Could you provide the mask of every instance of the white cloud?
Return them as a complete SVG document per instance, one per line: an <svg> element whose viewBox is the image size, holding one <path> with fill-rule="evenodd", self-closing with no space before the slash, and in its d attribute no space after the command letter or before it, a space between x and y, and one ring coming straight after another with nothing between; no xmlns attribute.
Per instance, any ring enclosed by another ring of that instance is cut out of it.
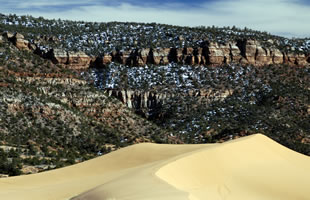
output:
<svg viewBox="0 0 310 200"><path fill-rule="evenodd" d="M310 37L310 26L307 25L310 18L310 7L299 3L295 0L288 1L286 0L261 0L257 1L243 0L221 0L211 3L202 4L199 8L184 9L181 4L164 4L153 7L145 7L123 3L116 6L108 6L100 4L94 5L94 1L74 1L85 6L74 7L65 11L59 11L55 10L44 12L41 9L37 11L31 8L31 6L43 6L64 5L64 4L57 1L50 2L48 1L33 1L30 3L18 4L20 8L30 8L28 9L21 9L17 10L17 14L30 14L37 16L42 16L50 18L59 18L76 20L95 21L103 22L112 21L154 22L177 25L196 26L202 25L209 26L213 25L218 26L228 26L247 27L263 31L289 36L304 37ZM4 12L14 12L14 10L7 10ZM70 2L65 5L70 5Z"/></svg>

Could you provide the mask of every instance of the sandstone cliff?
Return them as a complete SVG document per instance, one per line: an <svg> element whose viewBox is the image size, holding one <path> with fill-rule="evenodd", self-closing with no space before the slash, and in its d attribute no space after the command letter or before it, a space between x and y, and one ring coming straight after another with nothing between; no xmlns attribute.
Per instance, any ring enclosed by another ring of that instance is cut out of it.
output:
<svg viewBox="0 0 310 200"><path fill-rule="evenodd" d="M91 60L91 58L83 52L77 52L67 51L60 49L52 49L45 54L43 52L43 56L48 59L49 59L55 64L59 64L67 66L69 68L75 69L79 69L88 68L90 64Z"/></svg>
<svg viewBox="0 0 310 200"><path fill-rule="evenodd" d="M310 64L310 55L303 53L294 53L287 51L282 51L273 47L265 47L261 45L259 41L255 40L247 39L232 41L224 44L220 44L216 42L205 42L201 45L196 47L174 48L146 48L129 50L129 51L120 50L109 53L102 52L103 56L91 57L82 52L74 52L61 49L51 49L47 51L37 47L36 44L32 44L23 38L25 37L19 33L13 34L6 32L3 36L13 42L13 43L18 49L25 50L30 50L44 58L50 60L55 64L60 64L72 69L84 69L90 66L99 67L103 67L112 62L116 62L121 64L133 66L142 66L148 64L161 65L165 65L172 62L176 63L192 65L207 65L216 66L235 63L237 64L248 65L261 66L273 64L287 64L293 66L305 66Z"/></svg>
<svg viewBox="0 0 310 200"><path fill-rule="evenodd" d="M255 40L238 40L240 41L231 42L224 44L219 44L215 42L203 44L205 45L198 47L175 48L141 49L129 51L124 51L114 52L110 54L107 54L98 59L96 63L99 66L104 66L112 62L116 62L128 65L142 66L146 64L163 65L167 64L171 62L192 65L208 65L215 66L234 63L239 64L247 64L259 66L274 64L284 64L300 66L309 65L310 58L309 54L281 52L279 49L273 48L262 47L259 42Z"/></svg>

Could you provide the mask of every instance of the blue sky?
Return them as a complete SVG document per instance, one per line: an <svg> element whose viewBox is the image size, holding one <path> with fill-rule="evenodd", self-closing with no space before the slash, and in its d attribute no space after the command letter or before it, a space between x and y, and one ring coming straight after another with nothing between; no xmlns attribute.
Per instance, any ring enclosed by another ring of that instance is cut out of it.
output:
<svg viewBox="0 0 310 200"><path fill-rule="evenodd" d="M8 1L0 0L1 5L0 12L7 14L11 13L20 14L29 14L35 16L42 16L47 18L80 20L101 22L116 21L153 22L177 25L194 26L204 25L205 26L228 26L247 27L290 37L310 37L310 28L309 24L310 16L310 0L261 0L257 1L249 0L177 0L170 1L158 0L67 0L12 0Z"/></svg>

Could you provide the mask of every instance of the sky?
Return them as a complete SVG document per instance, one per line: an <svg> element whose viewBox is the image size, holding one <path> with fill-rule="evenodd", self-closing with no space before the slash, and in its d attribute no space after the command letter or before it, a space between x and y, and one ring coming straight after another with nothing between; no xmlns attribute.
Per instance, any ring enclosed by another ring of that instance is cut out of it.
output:
<svg viewBox="0 0 310 200"><path fill-rule="evenodd" d="M235 26L241 28L247 27L255 30L266 31L273 34L289 37L310 37L310 28L309 24L310 18L310 0L212 0L146 0L8 0L0 0L0 13L9 14L41 16L52 19L65 19L104 22L114 21L129 22L152 22L193 27L198 26Z"/></svg>

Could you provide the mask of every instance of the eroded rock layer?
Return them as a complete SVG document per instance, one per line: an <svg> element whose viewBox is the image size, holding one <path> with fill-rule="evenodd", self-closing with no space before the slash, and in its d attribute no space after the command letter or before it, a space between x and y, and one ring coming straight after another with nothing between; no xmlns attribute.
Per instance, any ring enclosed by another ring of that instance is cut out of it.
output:
<svg viewBox="0 0 310 200"><path fill-rule="evenodd" d="M7 32L0 39L1 42L5 37L12 42L18 49L25 50L31 50L42 57L50 60L55 64L60 64L72 69L84 69L90 66L103 67L112 62L116 62L121 64L133 66L142 66L147 64L164 65L172 62L176 63L192 65L207 65L216 66L235 63L238 64L260 66L274 64L286 64L294 66L303 66L310 65L310 57L309 53L294 53L286 51L282 51L273 47L265 47L256 40L246 39L228 42L229 43L222 44L215 42L204 42L199 46L195 47L175 48L145 48L129 50L130 51L119 50L108 53L102 52L102 56L94 57L87 55L83 52L75 52L58 49L42 50L35 45L24 39L24 36L18 33L14 34Z"/></svg>

